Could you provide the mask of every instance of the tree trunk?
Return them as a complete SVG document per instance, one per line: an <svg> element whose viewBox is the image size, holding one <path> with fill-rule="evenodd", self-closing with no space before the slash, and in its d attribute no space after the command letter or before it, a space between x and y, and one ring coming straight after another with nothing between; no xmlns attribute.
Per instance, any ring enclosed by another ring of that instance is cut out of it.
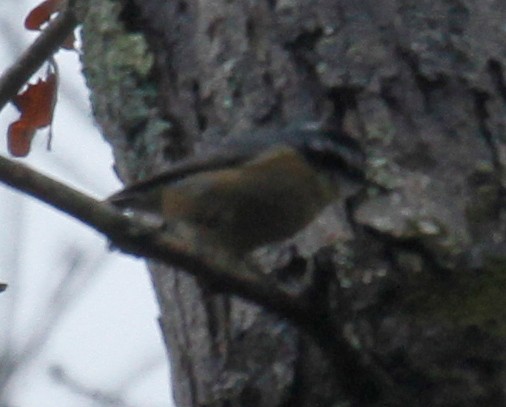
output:
<svg viewBox="0 0 506 407"><path fill-rule="evenodd" d="M205 284L162 264L149 265L161 312L160 321L172 369L177 406L338 406L347 401L354 406L505 406L506 260L504 195L506 152L506 85L502 70L506 64L506 3L502 0L364 0L351 2L346 0L186 0L90 0L83 28L83 62L97 121L114 150L117 173L126 182L144 178L164 169L170 161L213 144L222 138L252 130L312 121L329 122L353 135L366 149L368 177L389 189L381 195L355 190L295 239L257 252L256 259L266 271L274 270L280 282L303 290L308 280L319 281L317 329L308 328L230 295L218 294ZM355 369L350 355L357 353L360 368Z"/></svg>

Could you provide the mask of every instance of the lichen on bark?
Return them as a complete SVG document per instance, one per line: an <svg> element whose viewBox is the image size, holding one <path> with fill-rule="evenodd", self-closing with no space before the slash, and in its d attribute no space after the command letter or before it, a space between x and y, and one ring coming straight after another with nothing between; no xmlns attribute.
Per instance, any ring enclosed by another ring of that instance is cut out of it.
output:
<svg viewBox="0 0 506 407"><path fill-rule="evenodd" d="M154 58L143 35L129 30L125 26L120 17L122 6L120 2L111 0L99 1L90 0L82 29L83 43L83 51L82 55L83 69L88 86L92 89L91 100L95 115L106 139L114 146L113 150L119 175L123 180L142 179L153 173L163 157L165 135L172 129L171 122L163 117L156 105L159 98L159 89L153 76Z"/></svg>

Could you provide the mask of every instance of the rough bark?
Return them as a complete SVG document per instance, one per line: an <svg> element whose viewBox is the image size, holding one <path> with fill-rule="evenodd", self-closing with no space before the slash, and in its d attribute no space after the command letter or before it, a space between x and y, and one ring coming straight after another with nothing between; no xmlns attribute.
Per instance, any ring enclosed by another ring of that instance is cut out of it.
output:
<svg viewBox="0 0 506 407"><path fill-rule="evenodd" d="M161 312L160 320L172 368L178 406L336 406L348 399L361 405L505 406L505 354L506 222L504 202L506 151L506 87L503 70L506 65L506 3L502 0L361 0L272 0L268 1L186 0L90 0L83 28L83 61L97 120L114 150L118 175L127 182L160 171L168 162L225 137L252 129L310 121L329 121L355 136L367 149L369 177L391 189L388 194L353 193L295 240L260 252L256 257L266 270L275 270L281 282L302 290L309 279L322 280L320 298L329 320L323 322L334 337L345 338L365 358L381 368L390 383L389 389L358 402L356 395L342 392L341 379L350 372L335 372L340 355L332 355L304 329L237 298L215 294L212 289L165 266L152 264L150 269Z"/></svg>

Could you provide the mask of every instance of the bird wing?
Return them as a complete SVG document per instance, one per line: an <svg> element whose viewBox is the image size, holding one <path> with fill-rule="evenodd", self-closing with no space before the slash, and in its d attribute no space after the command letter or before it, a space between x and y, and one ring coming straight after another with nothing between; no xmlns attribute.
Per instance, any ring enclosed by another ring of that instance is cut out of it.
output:
<svg viewBox="0 0 506 407"><path fill-rule="evenodd" d="M231 137L219 146L205 153L186 158L176 162L167 170L146 180L134 183L108 198L108 201L114 204L120 204L130 199L136 193L148 190L154 186L167 183L176 182L186 177L197 173L228 168L240 165L249 160L258 156L261 152L280 145L286 145L308 154L308 158L312 157L320 164L333 164L330 166L344 167L349 170L359 168L363 165L363 155L357 153L358 149L357 142L337 131L323 131L317 128L300 130L287 128L289 129L266 129L248 134L240 138ZM357 158L360 163L354 163ZM336 170L341 168L331 168Z"/></svg>
<svg viewBox="0 0 506 407"><path fill-rule="evenodd" d="M148 179L134 183L126 187L122 190L110 196L107 201L114 204L118 204L130 199L133 195L161 184L176 182L188 176L198 173L208 171L223 169L239 165L246 161L254 155L255 151L242 149L238 152L232 148L223 148L216 151L205 154L189 157L176 162L167 170Z"/></svg>

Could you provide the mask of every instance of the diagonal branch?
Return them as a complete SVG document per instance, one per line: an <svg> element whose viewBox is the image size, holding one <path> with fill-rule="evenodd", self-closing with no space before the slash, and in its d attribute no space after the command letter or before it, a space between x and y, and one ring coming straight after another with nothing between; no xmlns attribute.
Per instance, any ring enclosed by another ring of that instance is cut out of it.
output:
<svg viewBox="0 0 506 407"><path fill-rule="evenodd" d="M9 101L40 67L49 58L56 52L67 37L71 34L78 24L78 22L71 9L67 6L66 10L59 14L39 36L30 47L28 47L25 51L12 66L5 71L0 78L0 110L2 110Z"/></svg>
<svg viewBox="0 0 506 407"><path fill-rule="evenodd" d="M205 250L201 253L189 253L180 240L147 223L141 219L128 217L109 204L99 201L35 171L22 164L0 157L0 181L32 196L72 216L106 236L120 250L138 256L152 258L185 270L187 272L211 284L218 291L230 294L235 294L254 302L295 321L306 320L311 317L310 306L301 296L289 292L279 287L267 276L256 273L244 264L233 260L224 253L213 251L211 255L206 255Z"/></svg>
<svg viewBox="0 0 506 407"><path fill-rule="evenodd" d="M338 381L343 385L346 392L357 399L372 397L381 388L392 394L392 384L381 368L371 361L364 360L358 351L351 346L333 327L328 312L315 305L310 296L292 293L282 288L267 275L256 273L243 263L234 260L218 250L199 249L197 253L190 253L187 247L178 239L145 222L141 219L128 217L109 204L94 199L23 165L0 156L0 181L20 191L24 192L77 219L106 236L118 249L133 255L151 258L179 268L211 285L217 291L238 296L251 301L293 322L315 338L324 352L332 359ZM394 391L393 395L398 398L403 396Z"/></svg>

